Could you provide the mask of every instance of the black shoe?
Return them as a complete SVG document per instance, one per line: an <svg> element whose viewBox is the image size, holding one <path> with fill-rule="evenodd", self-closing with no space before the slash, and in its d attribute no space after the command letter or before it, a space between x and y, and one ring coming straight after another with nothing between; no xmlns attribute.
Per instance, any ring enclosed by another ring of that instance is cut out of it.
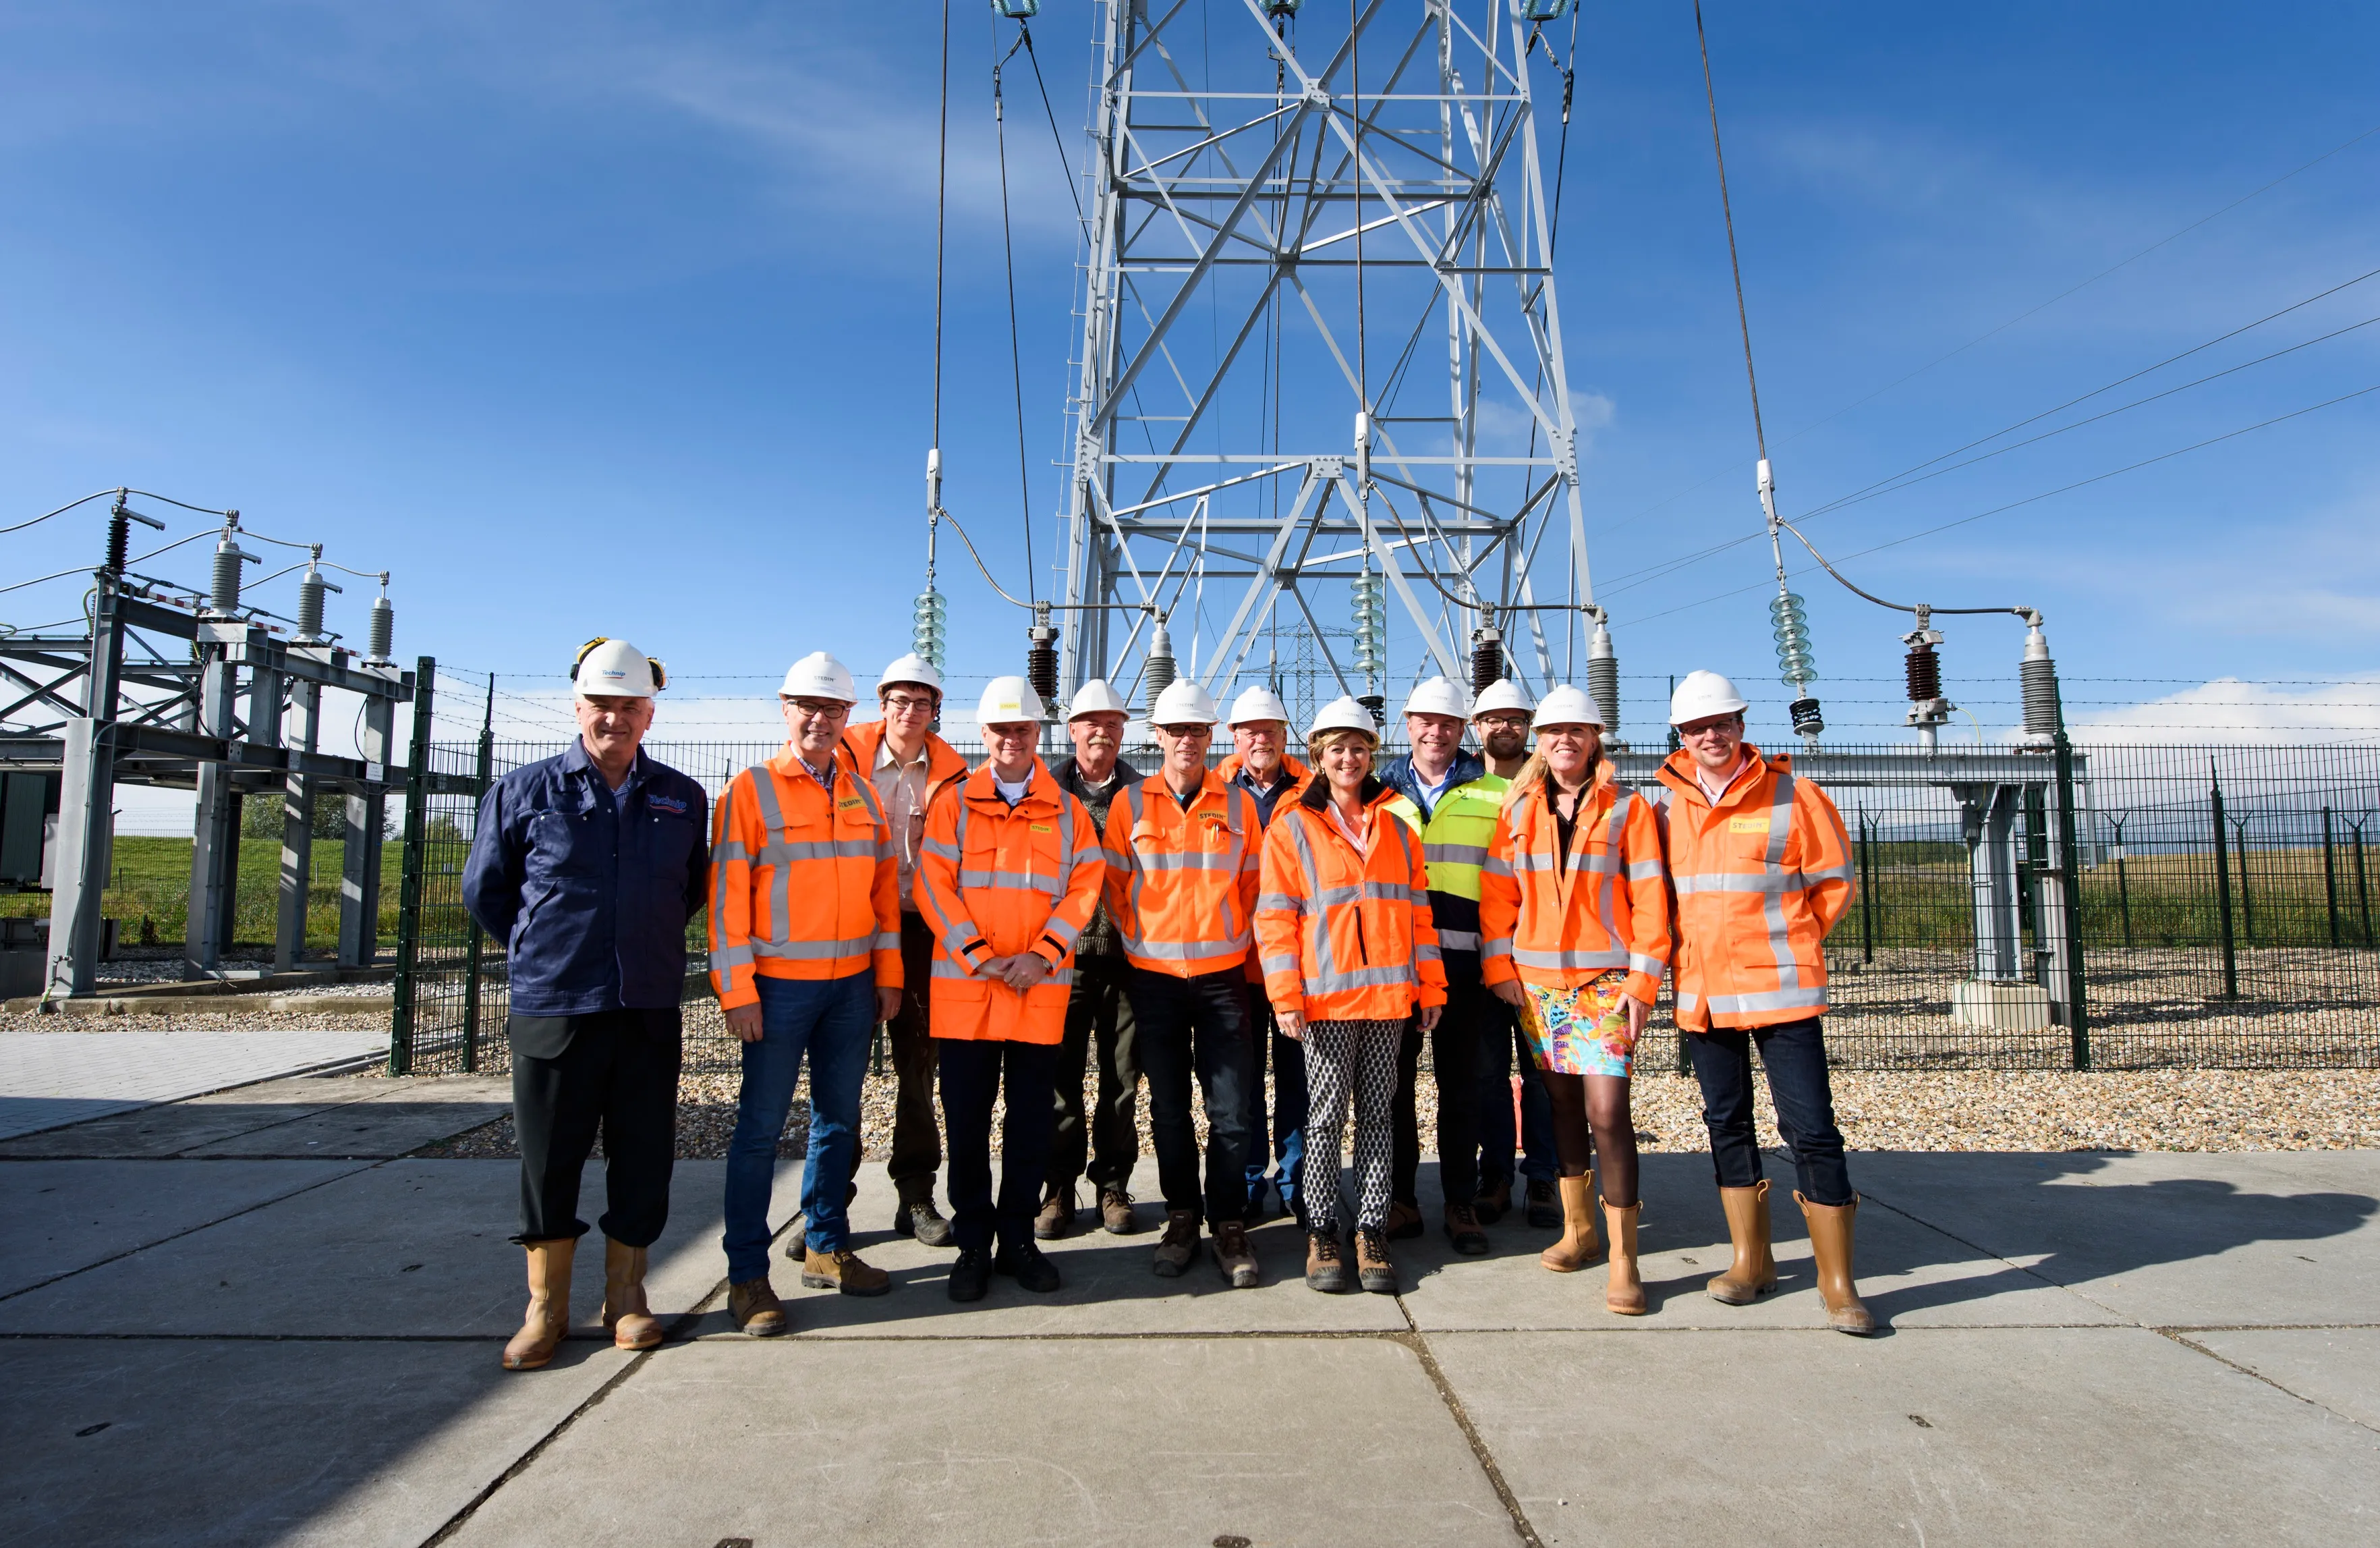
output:
<svg viewBox="0 0 2380 1548"><path fill-rule="evenodd" d="M986 1295L992 1268L992 1256L989 1249L962 1247L950 1273L948 1283L949 1298L955 1302L971 1302L982 1299Z"/></svg>
<svg viewBox="0 0 2380 1548"><path fill-rule="evenodd" d="M1491 1242L1480 1226L1474 1207L1452 1203L1445 1212L1445 1230L1456 1253L1471 1256L1482 1256L1491 1251Z"/></svg>
<svg viewBox="0 0 2380 1548"><path fill-rule="evenodd" d="M1529 1226L1538 1228L1561 1228L1564 1225L1561 1207L1555 1185L1550 1181L1530 1180L1526 1188L1525 1220Z"/></svg>
<svg viewBox="0 0 2380 1548"><path fill-rule="evenodd" d="M1026 1241L1002 1247L992 1263L993 1272L1014 1278L1021 1288L1037 1293L1050 1293L1060 1288L1061 1279L1057 1267L1032 1241Z"/></svg>
<svg viewBox="0 0 2380 1548"><path fill-rule="evenodd" d="M1512 1208L1512 1183L1509 1177L1491 1185L1483 1183L1472 1201L1475 1216L1481 1225L1496 1225Z"/></svg>
<svg viewBox="0 0 2380 1548"><path fill-rule="evenodd" d="M912 1237L926 1246L938 1248L950 1246L953 1240L952 1228L948 1220L938 1213L933 1203L930 1200L913 1203L898 1205L892 1227L900 1236Z"/></svg>

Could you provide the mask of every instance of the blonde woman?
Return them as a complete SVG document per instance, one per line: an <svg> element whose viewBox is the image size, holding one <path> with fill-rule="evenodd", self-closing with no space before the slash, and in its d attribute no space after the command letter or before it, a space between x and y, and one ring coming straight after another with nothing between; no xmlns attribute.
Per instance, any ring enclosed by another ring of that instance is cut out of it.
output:
<svg viewBox="0 0 2380 1548"><path fill-rule="evenodd" d="M1585 693L1565 685L1548 691L1533 716L1537 750L1515 778L1496 827L1482 878L1483 978L1492 992L1517 1009L1552 1103L1565 1235L1540 1257L1553 1272L1576 1273L1602 1252L1592 1213L1596 1161L1601 1164L1603 1209L1611 1237L1606 1307L1616 1314L1642 1314L1647 1304L1636 1263L1637 1162L1629 1087L1635 1042L1648 1018L1670 955L1669 908L1657 815L1649 802L1617 785L1600 752L1601 718Z"/></svg>
<svg viewBox="0 0 2380 1548"><path fill-rule="evenodd" d="M1267 831L1255 921L1261 969L1280 1031L1306 1047L1308 1123L1301 1181L1309 1240L1305 1282L1315 1290L1344 1291L1348 1278L1339 1234L1341 1135L1351 1099L1355 1115L1357 1280L1366 1291L1393 1295L1399 1285L1387 1248L1393 1158L1391 1122L1400 1044L1409 1018L1426 1032L1435 1026L1446 999L1445 976L1428 905L1423 846L1410 829L1380 808L1392 792L1371 774L1378 736L1369 711L1350 696L1323 708L1307 734L1316 772L1294 802L1282 803Z"/></svg>

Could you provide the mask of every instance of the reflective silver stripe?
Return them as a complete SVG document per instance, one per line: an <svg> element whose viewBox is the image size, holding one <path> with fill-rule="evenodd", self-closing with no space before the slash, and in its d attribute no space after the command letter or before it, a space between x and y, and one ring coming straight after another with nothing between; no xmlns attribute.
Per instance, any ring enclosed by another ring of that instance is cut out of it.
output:
<svg viewBox="0 0 2380 1548"><path fill-rule="evenodd" d="M1037 872L985 870L963 870L958 872L957 884L962 889L978 888L1006 888L1043 892L1048 891L1048 880Z"/></svg>
<svg viewBox="0 0 2380 1548"><path fill-rule="evenodd" d="M1130 949L1138 955L1160 960L1187 962L1236 957L1245 955L1249 943L1245 939L1230 943L1196 942L1152 942L1143 939L1131 945Z"/></svg>
<svg viewBox="0 0 2380 1548"><path fill-rule="evenodd" d="M942 844L931 839L921 840L920 853L954 861L960 860L960 852L955 847Z"/></svg>
<svg viewBox="0 0 2380 1548"><path fill-rule="evenodd" d="M1692 1011L1701 1006L1701 996L1695 993L1681 989L1674 991L1677 1008L1682 1011Z"/></svg>
<svg viewBox="0 0 2380 1548"><path fill-rule="evenodd" d="M1766 896L1764 902L1772 956L1779 975L1779 993L1802 988L1800 967L1793 953L1782 890ZM1772 798L1768 844L1764 862L1772 874L1781 874L1783 855L1791 823L1795 776L1785 772L1778 775ZM1756 1008L1787 1008L1782 1006Z"/></svg>
<svg viewBox="0 0 2380 1548"><path fill-rule="evenodd" d="M769 853L783 842L784 824L774 785L772 772L764 764L751 770L753 788L767 838L762 852L762 863L766 864ZM777 934L768 939L778 941L786 940L789 930L789 869L781 863L773 866L770 883L771 921Z"/></svg>
<svg viewBox="0 0 2380 1548"><path fill-rule="evenodd" d="M1630 957L1624 950L1577 951L1566 950L1545 951L1515 945L1511 951L1512 957L1518 966L1548 970L1578 969L1599 971L1629 966Z"/></svg>
<svg viewBox="0 0 2380 1548"><path fill-rule="evenodd" d="M1441 949L1437 944L1416 938L1413 947L1413 958L1415 963L1426 962L1442 962Z"/></svg>
<svg viewBox="0 0 2380 1548"><path fill-rule="evenodd" d="M1128 819L1125 857L1117 862L1120 868L1128 870L1131 879L1128 888L1127 901L1133 925L1136 928L1141 917L1146 879L1138 851L1131 846L1131 835L1142 820L1144 808L1141 784L1127 786L1123 793L1127 805ZM1139 940L1137 934L1127 936L1127 950L1140 949L1130 944Z"/></svg>
<svg viewBox="0 0 2380 1548"><path fill-rule="evenodd" d="M941 938L941 943L944 951L952 957L964 957L965 945L983 937L981 932L969 920L962 920L953 923Z"/></svg>
<svg viewBox="0 0 2380 1548"><path fill-rule="evenodd" d="M714 949L710 954L710 966L716 970L749 964L753 959L753 948L747 945Z"/></svg>
<svg viewBox="0 0 2380 1548"><path fill-rule="evenodd" d="M1442 949L1478 952L1481 947L1481 937L1478 932L1447 928L1439 928L1436 932Z"/></svg>
<svg viewBox="0 0 2380 1548"><path fill-rule="evenodd" d="M1512 955L1512 944L1510 937L1498 937L1486 941L1482 949L1483 960L1489 958L1507 958ZM1440 932L1442 936L1448 932Z"/></svg>
<svg viewBox="0 0 2380 1548"><path fill-rule="evenodd" d="M1259 894L1256 906L1258 911L1283 911L1295 914L1304 912L1305 900L1293 895L1272 893Z"/></svg>
<svg viewBox="0 0 2380 1548"><path fill-rule="evenodd" d="M713 865L713 892L710 918L710 932L714 942L725 939L728 895L728 868L723 862ZM747 948L739 945L716 948L711 954L713 970L743 965L750 960ZM734 830L734 819L731 810L735 786L732 777L721 796L719 828L722 835ZM720 988L723 991L732 976L731 972L720 971ZM749 877L747 869L747 884L748 889Z"/></svg>
<svg viewBox="0 0 2380 1548"><path fill-rule="evenodd" d="M1633 971L1645 973L1658 980L1665 975L1667 965L1658 957L1631 952L1628 957L1628 966Z"/></svg>
<svg viewBox="0 0 2380 1548"><path fill-rule="evenodd" d="M966 980L976 976L964 962L942 957L936 957L931 965L930 977L937 979Z"/></svg>
<svg viewBox="0 0 2380 1548"><path fill-rule="evenodd" d="M1220 852L1187 852L1137 856L1142 870L1152 872L1198 871L1202 872L1236 872L1240 868L1236 846L1233 850Z"/></svg>
<svg viewBox="0 0 2380 1548"><path fill-rule="evenodd" d="M1080 934L1080 927L1062 918L1053 915L1045 921L1044 932L1061 946L1071 948Z"/></svg>
<svg viewBox="0 0 2380 1548"><path fill-rule="evenodd" d="M878 936L873 933L845 940L818 941L754 940L751 951L758 957L794 960L830 960L866 954L873 948Z"/></svg>
<svg viewBox="0 0 2380 1548"><path fill-rule="evenodd" d="M932 963L930 977L942 980L997 982L972 971L963 963L939 957ZM1042 981L1042 985L1071 987L1075 980L1075 970L1070 967L1050 970Z"/></svg>
<svg viewBox="0 0 2380 1548"><path fill-rule="evenodd" d="M1781 895L1799 892L1822 881L1849 881L1847 866L1814 872L1720 873L1677 877L1676 882L1679 894L1726 893Z"/></svg>
<svg viewBox="0 0 2380 1548"><path fill-rule="evenodd" d="M1261 959L1261 969L1267 975L1282 972L1296 973L1300 966L1299 959L1293 956L1268 956Z"/></svg>
<svg viewBox="0 0 2380 1548"><path fill-rule="evenodd" d="M1046 886L1051 897L1053 908L1063 901L1071 877L1075 849L1074 814L1077 803L1062 789L1053 792L1059 803L1059 854L1056 873L1048 879Z"/></svg>
<svg viewBox="0 0 2380 1548"><path fill-rule="evenodd" d="M1657 858L1652 859L1629 862L1626 873L1630 881L1657 880L1662 875L1662 860Z"/></svg>
<svg viewBox="0 0 2380 1548"><path fill-rule="evenodd" d="M1484 863L1488 846L1482 844L1425 844L1423 849L1426 865L1454 864L1475 866Z"/></svg>
<svg viewBox="0 0 2380 1548"><path fill-rule="evenodd" d="M714 848L712 857L714 863L730 859L749 860L749 855L744 845L738 840L725 840Z"/></svg>
<svg viewBox="0 0 2380 1548"><path fill-rule="evenodd" d="M1707 997L1708 1009L1714 1013L1753 1013L1774 1010L1803 1009L1824 1009L1827 1004L1827 990L1822 986L1808 988L1795 986L1773 991L1730 995L1714 994ZM1680 995L1682 1008L1694 1008L1687 1003L1692 996Z"/></svg>
<svg viewBox="0 0 2380 1548"><path fill-rule="evenodd" d="M759 855L760 863L780 865L795 861L849 859L877 859L880 846L873 838L865 841L848 840L790 842L777 841L765 846Z"/></svg>
<svg viewBox="0 0 2380 1548"><path fill-rule="evenodd" d="M1368 967L1343 972L1319 972L1305 987L1309 994L1322 994L1364 988L1416 985L1417 980L1410 966L1393 967Z"/></svg>
<svg viewBox="0 0 2380 1548"><path fill-rule="evenodd" d="M1495 857L1491 854L1483 863L1482 870L1485 874L1509 878L1514 874L1514 868L1511 862Z"/></svg>
<svg viewBox="0 0 2380 1548"><path fill-rule="evenodd" d="M873 949L877 951L899 951L901 944L901 936L899 931L880 932L874 938Z"/></svg>
<svg viewBox="0 0 2380 1548"><path fill-rule="evenodd" d="M1533 850L1523 850L1515 854L1506 873L1516 872L1537 873L1552 873L1557 870L1558 862L1557 857L1551 853L1539 853Z"/></svg>

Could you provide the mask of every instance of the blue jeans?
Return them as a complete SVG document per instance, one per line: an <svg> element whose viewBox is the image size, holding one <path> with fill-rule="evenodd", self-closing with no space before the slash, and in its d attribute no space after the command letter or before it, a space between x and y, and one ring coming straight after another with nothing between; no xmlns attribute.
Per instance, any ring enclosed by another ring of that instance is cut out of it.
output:
<svg viewBox="0 0 2380 1548"><path fill-rule="evenodd" d="M1847 1174L1844 1141L1835 1120L1820 1018L1748 1030L1722 1029L1685 1035L1689 1054L1701 1090L1717 1180L1721 1188L1755 1188L1763 1177L1762 1158L1755 1136L1751 1052L1755 1042L1765 1068L1780 1134L1792 1155L1800 1192L1813 1204L1839 1207L1855 1201Z"/></svg>
<svg viewBox="0 0 2380 1548"><path fill-rule="evenodd" d="M861 1087L875 1016L875 981L871 971L830 981L757 979L763 1030L760 1040L740 1044L743 1074L735 1128L726 1156L723 1243L732 1282L746 1282L766 1276L771 1233L768 1221L777 1152L806 1050L811 1065L811 1114L801 1201L809 1249L829 1253L847 1245L846 1191L857 1160Z"/></svg>
<svg viewBox="0 0 2380 1548"><path fill-rule="evenodd" d="M1252 1070L1247 1089L1245 1175L1249 1220L1261 1219L1264 1192L1269 1179L1278 1188L1283 1208L1302 1223L1298 1182L1303 1160L1307 1096L1304 1043L1280 1036L1272 1011L1260 988L1251 991ZM1269 1123L1264 1076L1268 1047L1272 1060L1275 1089ZM1278 1173L1269 1175L1269 1163L1278 1162Z"/></svg>
<svg viewBox="0 0 2380 1548"><path fill-rule="evenodd" d="M1511 1078L1516 1063L1521 1074L1521 1171L1526 1181L1553 1184L1559 1170L1552 1140L1551 1108L1540 1071L1524 1049L1516 1051L1520 1035L1510 1007L1496 1002L1502 1014L1494 1023L1480 1029L1476 1065L1480 1120L1478 1140L1480 1150L1479 1186L1485 1190L1513 1179L1515 1140Z"/></svg>

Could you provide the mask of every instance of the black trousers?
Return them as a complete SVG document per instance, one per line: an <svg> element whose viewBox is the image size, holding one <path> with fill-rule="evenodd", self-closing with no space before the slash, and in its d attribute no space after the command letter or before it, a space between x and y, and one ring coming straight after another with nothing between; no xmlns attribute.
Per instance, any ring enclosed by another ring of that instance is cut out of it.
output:
<svg viewBox="0 0 2380 1548"><path fill-rule="evenodd" d="M1245 1220L1248 1213L1245 1169L1248 1152L1247 1091L1253 1067L1252 1031L1244 969L1236 964L1224 969L1186 978L1135 968L1129 981L1141 1059L1148 1079L1151 1135L1165 1206L1213 1223ZM1208 1125L1206 1188L1199 1187L1199 1158L1191 1103L1194 1074L1203 1094Z"/></svg>
<svg viewBox="0 0 2380 1548"><path fill-rule="evenodd" d="M1051 1079L1059 1051L1057 1045L1011 1042L938 1039L942 1101L950 1142L948 1186L953 1238L961 1248L990 1248L996 1237L1007 1245L1030 1244L1032 1222L1038 1207L1054 1117ZM996 1096L1005 1096L1000 1188L994 1201L990 1152L992 1112Z"/></svg>
<svg viewBox="0 0 2380 1548"><path fill-rule="evenodd" d="M1055 1128L1050 1157L1048 1185L1051 1193L1062 1193L1087 1174L1094 1188L1126 1188L1139 1151L1136 1115L1141 1080L1135 1020L1125 984L1131 968L1120 953L1076 957L1075 972L1053 1077ZM1097 1056L1096 1095L1087 1113L1084 1080L1092 1057Z"/></svg>
<svg viewBox="0 0 2380 1548"><path fill-rule="evenodd" d="M1437 1091L1437 1136L1442 1196L1448 1203L1469 1203L1476 1193L1479 1120L1476 1069L1480 1029L1498 1025L1485 1003L1494 998L1475 978L1450 987L1449 1000L1429 1037ZM1398 1082L1391 1113L1393 1201L1418 1208L1417 1177L1420 1151L1416 1103L1417 1074L1423 1039L1416 1018L1407 1020L1399 1050Z"/></svg>
<svg viewBox="0 0 2380 1548"><path fill-rule="evenodd" d="M942 1157L936 1116L934 1083L939 1057L929 1030L929 998L934 936L918 913L903 911L901 935L905 986L898 1011L888 1026L887 1035L895 1076L895 1105L888 1172L902 1206L930 1202Z"/></svg>
<svg viewBox="0 0 2380 1548"><path fill-rule="evenodd" d="M601 1131L606 1152L606 1209L598 1225L605 1236L631 1248L650 1247L666 1223L674 1158L678 1082L682 1060L682 1013L673 1006L665 1010L617 1010L565 1018L511 1017L507 1025L513 1054L514 1121L522 1158L520 1227L513 1241L525 1243L582 1236L589 1228L577 1215L583 1169Z"/></svg>
<svg viewBox="0 0 2380 1548"><path fill-rule="evenodd" d="M1755 1138L1751 1048L1756 1042L1765 1067L1781 1137L1792 1154L1800 1192L1814 1204L1839 1206L1853 1201L1846 1164L1844 1141L1836 1122L1819 1018L1751 1030L1719 1029L1684 1036L1700 1090L1718 1184L1728 1188L1755 1187L1762 1178L1762 1158Z"/></svg>

